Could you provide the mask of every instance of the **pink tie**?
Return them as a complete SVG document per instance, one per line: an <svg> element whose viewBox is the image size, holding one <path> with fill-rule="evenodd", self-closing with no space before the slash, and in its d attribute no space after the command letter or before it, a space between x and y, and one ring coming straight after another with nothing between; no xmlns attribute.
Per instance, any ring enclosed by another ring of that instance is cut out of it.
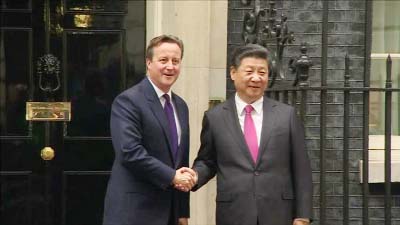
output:
<svg viewBox="0 0 400 225"><path fill-rule="evenodd" d="M254 123L252 118L251 113L254 109L251 105L247 105L245 108L245 114L246 112L244 123L244 133L245 139L251 154L254 161L255 162L257 161L258 149L258 144L256 131Z"/></svg>

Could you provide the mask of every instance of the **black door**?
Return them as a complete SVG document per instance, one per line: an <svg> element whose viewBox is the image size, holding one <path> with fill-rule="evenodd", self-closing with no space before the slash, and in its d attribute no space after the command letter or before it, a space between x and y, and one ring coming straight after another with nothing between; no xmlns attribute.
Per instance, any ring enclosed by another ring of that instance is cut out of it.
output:
<svg viewBox="0 0 400 225"><path fill-rule="evenodd" d="M0 57L0 138L1 155L0 178L1 183L0 218L0 225L56 225L60 224L77 225L94 225L101 224L105 191L113 158L113 152L109 132L109 119L112 100L118 93L142 79L145 72L144 54L145 48L145 1L97 0L1 0L0 5L1 20ZM71 122L39 121L26 121L26 103L31 101L50 102L71 102L72 118ZM41 157L41 150L46 147L52 147L56 156L49 161ZM45 69L49 74L40 81L39 72L43 75ZM52 61L43 59L57 59Z"/></svg>

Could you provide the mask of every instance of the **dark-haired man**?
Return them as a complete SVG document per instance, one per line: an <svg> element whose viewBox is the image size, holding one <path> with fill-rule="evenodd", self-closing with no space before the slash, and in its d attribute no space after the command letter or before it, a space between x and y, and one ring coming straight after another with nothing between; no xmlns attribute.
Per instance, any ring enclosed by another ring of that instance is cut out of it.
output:
<svg viewBox="0 0 400 225"><path fill-rule="evenodd" d="M146 51L147 77L137 84L117 96L113 103L110 123L112 140L115 153L115 157L105 199L104 216L103 225L187 225L189 214L189 195L174 188L176 186L190 188L194 183L194 172L189 169L184 173L181 169L188 166L189 136L188 108L183 99L171 92L171 87L178 78L183 54L183 44L181 40L171 35L162 35L151 40Z"/></svg>
<svg viewBox="0 0 400 225"><path fill-rule="evenodd" d="M240 46L234 51L231 63L230 74L236 89L236 95L205 113L201 135L201 146L192 168L197 172L197 184L193 190L198 189L216 175L217 179L216 218L216 225L308 225L310 220L312 211L312 185L310 164L305 148L304 131L293 107L275 101L264 96L268 81L268 51L262 46L250 44L245 46Z"/></svg>

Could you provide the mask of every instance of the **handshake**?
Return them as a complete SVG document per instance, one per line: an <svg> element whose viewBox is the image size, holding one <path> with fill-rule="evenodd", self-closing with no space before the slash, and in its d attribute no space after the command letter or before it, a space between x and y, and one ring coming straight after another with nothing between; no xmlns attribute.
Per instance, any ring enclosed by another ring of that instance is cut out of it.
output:
<svg viewBox="0 0 400 225"><path fill-rule="evenodd" d="M197 172L192 169L187 167L183 167L179 169L178 169L172 182L175 188L181 191L186 192L190 191L197 183L198 179Z"/></svg>

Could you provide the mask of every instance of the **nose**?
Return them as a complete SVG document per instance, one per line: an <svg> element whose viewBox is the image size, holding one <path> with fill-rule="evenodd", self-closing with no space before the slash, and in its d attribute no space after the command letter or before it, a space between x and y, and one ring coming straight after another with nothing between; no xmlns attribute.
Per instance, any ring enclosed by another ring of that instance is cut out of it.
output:
<svg viewBox="0 0 400 225"><path fill-rule="evenodd" d="M255 73L253 73L251 77L251 81L256 82L262 81L261 80L261 76L259 74Z"/></svg>
<svg viewBox="0 0 400 225"><path fill-rule="evenodd" d="M173 69L173 63L170 59L166 64L166 68L169 69Z"/></svg>

